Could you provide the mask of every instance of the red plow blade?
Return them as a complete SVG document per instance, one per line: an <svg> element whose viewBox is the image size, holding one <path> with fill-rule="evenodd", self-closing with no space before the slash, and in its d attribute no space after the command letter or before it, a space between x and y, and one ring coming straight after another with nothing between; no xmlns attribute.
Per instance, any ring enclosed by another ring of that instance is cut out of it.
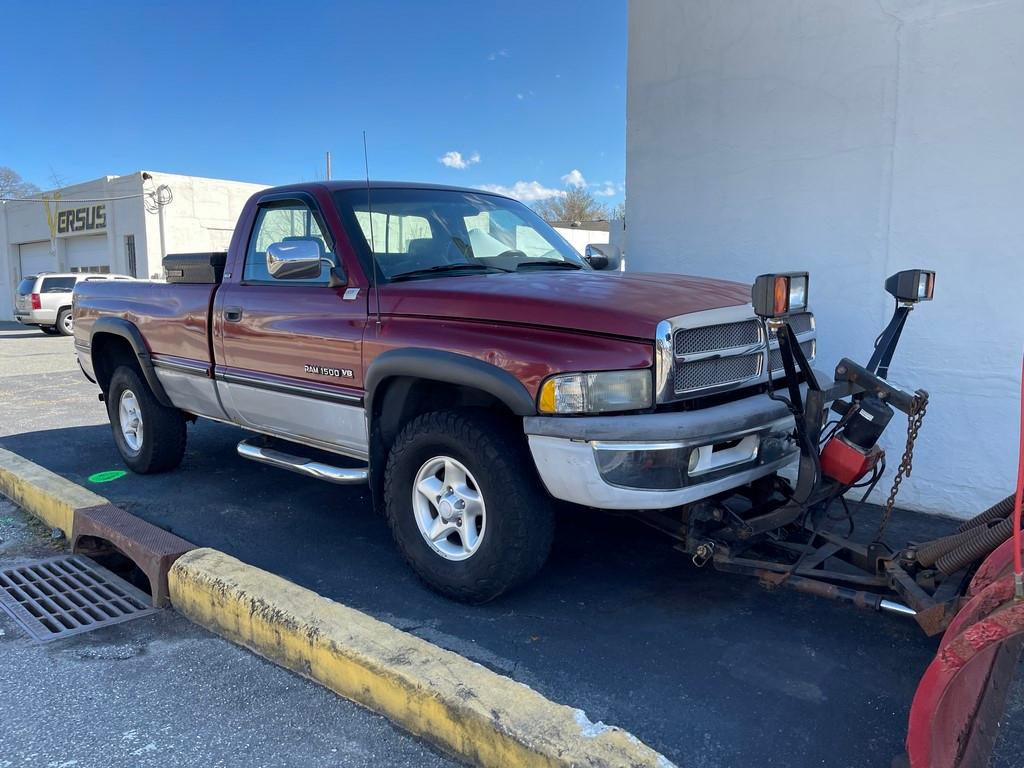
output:
<svg viewBox="0 0 1024 768"><path fill-rule="evenodd" d="M1024 602L1014 600L1013 541L1012 537L990 554L978 569L964 597L965 602L943 635L938 652L921 679L911 707L906 745L910 768L964 768L989 765L1009 691L1024 642ZM1024 765L1023 756L1015 765Z"/></svg>

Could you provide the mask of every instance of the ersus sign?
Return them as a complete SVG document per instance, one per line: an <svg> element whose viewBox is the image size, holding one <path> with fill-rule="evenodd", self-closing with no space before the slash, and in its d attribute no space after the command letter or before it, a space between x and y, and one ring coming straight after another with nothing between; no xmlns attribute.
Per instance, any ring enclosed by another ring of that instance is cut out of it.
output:
<svg viewBox="0 0 1024 768"><path fill-rule="evenodd" d="M85 232L105 230L106 224L106 216L105 203L58 211L56 232L58 236L75 234Z"/></svg>

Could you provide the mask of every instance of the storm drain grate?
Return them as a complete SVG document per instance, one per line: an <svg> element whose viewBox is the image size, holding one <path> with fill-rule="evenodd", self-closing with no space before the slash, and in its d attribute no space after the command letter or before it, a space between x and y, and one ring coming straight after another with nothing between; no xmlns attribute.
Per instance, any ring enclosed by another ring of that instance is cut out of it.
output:
<svg viewBox="0 0 1024 768"><path fill-rule="evenodd" d="M47 642L136 618L156 611L147 595L89 559L78 555L63 555L0 570L0 607L26 630L36 641Z"/></svg>

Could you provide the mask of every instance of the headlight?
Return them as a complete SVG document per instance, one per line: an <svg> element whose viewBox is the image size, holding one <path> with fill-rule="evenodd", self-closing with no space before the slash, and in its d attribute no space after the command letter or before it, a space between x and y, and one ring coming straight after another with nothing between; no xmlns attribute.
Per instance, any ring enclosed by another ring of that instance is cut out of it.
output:
<svg viewBox="0 0 1024 768"><path fill-rule="evenodd" d="M906 303L914 303L933 299L935 272L930 270L913 269L899 272L889 277L885 283L885 289L899 301Z"/></svg>
<svg viewBox="0 0 1024 768"><path fill-rule="evenodd" d="M649 369L569 374L551 377L542 385L539 397L539 410L544 413L570 414L611 412L643 409L652 406L652 375Z"/></svg>

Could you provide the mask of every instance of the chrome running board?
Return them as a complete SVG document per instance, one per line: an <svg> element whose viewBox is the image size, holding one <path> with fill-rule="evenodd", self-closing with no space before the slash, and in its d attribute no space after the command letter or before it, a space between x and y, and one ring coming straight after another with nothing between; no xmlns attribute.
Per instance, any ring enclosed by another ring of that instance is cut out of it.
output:
<svg viewBox="0 0 1024 768"><path fill-rule="evenodd" d="M261 463L284 469L313 478L337 484L362 484L368 481L369 467L344 468L335 466L290 454L246 440L238 442L237 451L241 457Z"/></svg>

